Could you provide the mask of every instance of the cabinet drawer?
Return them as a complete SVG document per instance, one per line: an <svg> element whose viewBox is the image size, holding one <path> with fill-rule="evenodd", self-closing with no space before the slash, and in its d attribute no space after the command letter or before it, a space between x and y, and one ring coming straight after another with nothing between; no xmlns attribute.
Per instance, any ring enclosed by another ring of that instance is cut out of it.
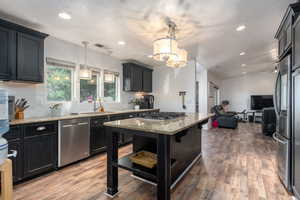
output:
<svg viewBox="0 0 300 200"><path fill-rule="evenodd" d="M9 132L8 131L5 135L4 133L4 138L9 141L16 140L20 140L22 136L22 128L19 126L11 126Z"/></svg>
<svg viewBox="0 0 300 200"><path fill-rule="evenodd" d="M24 136L25 138L28 137L39 135L47 134L52 133L56 133L57 131L57 122L49 122L47 123L43 123L27 125L24 128Z"/></svg>
<svg viewBox="0 0 300 200"><path fill-rule="evenodd" d="M101 117L99 118L92 118L91 121L91 126L95 127L96 126L102 126L104 122L110 121L108 119L108 117Z"/></svg>

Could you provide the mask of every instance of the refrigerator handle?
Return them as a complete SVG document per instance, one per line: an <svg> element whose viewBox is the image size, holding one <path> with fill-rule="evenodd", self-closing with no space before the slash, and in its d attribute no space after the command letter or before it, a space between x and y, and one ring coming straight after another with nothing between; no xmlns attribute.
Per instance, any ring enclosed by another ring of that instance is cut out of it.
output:
<svg viewBox="0 0 300 200"><path fill-rule="evenodd" d="M273 98L274 104L275 114L276 112L277 118L279 115L278 103L278 99L277 88L278 84L277 84L280 78L280 72L278 72L278 73L275 84L275 89Z"/></svg>
<svg viewBox="0 0 300 200"><path fill-rule="evenodd" d="M277 136L277 132L276 131L273 135L273 139L278 142L282 144L287 144L287 141L284 141L278 138Z"/></svg>
<svg viewBox="0 0 300 200"><path fill-rule="evenodd" d="M300 74L300 68L298 68L298 70L297 68L293 74L293 76L295 76L299 74Z"/></svg>

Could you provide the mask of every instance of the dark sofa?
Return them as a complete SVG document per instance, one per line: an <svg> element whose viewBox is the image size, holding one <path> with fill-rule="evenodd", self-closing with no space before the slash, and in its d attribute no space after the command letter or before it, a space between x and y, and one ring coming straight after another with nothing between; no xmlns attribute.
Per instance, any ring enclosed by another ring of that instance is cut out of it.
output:
<svg viewBox="0 0 300 200"><path fill-rule="evenodd" d="M232 112L229 112L225 114L223 114L220 112L221 108L218 104L211 109L211 112L215 114L213 121L216 120L218 123L218 127L223 128L225 128L236 129L238 125L238 118L236 117L236 113Z"/></svg>

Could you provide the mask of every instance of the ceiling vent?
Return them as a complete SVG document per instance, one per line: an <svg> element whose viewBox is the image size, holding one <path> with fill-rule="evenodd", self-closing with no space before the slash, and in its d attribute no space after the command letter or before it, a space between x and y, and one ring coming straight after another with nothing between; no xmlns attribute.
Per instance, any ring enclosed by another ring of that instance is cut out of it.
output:
<svg viewBox="0 0 300 200"><path fill-rule="evenodd" d="M99 48L104 48L104 45L97 43L93 46L95 46Z"/></svg>
<svg viewBox="0 0 300 200"><path fill-rule="evenodd" d="M94 43L94 46L102 50L102 52L107 53L105 54L111 55L112 53L112 49L103 45L103 44L96 43L95 45Z"/></svg>

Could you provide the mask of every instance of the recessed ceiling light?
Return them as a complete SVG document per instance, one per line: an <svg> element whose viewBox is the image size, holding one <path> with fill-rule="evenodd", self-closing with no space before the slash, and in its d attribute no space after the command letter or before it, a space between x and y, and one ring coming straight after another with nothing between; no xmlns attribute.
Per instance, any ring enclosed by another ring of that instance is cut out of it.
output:
<svg viewBox="0 0 300 200"><path fill-rule="evenodd" d="M242 74L247 74L247 72L242 72Z"/></svg>
<svg viewBox="0 0 300 200"><path fill-rule="evenodd" d="M245 52L241 52L240 55L242 56L246 54Z"/></svg>
<svg viewBox="0 0 300 200"><path fill-rule="evenodd" d="M70 20L72 18L71 15L65 12L62 12L58 14L59 17L66 20Z"/></svg>
<svg viewBox="0 0 300 200"><path fill-rule="evenodd" d="M244 67L248 66L245 64L240 65L243 67Z"/></svg>
<svg viewBox="0 0 300 200"><path fill-rule="evenodd" d="M246 26L244 25L239 25L236 29L236 31L242 31L246 29Z"/></svg>
<svg viewBox="0 0 300 200"><path fill-rule="evenodd" d="M127 43L124 41L118 41L118 44L121 45L125 45Z"/></svg>

